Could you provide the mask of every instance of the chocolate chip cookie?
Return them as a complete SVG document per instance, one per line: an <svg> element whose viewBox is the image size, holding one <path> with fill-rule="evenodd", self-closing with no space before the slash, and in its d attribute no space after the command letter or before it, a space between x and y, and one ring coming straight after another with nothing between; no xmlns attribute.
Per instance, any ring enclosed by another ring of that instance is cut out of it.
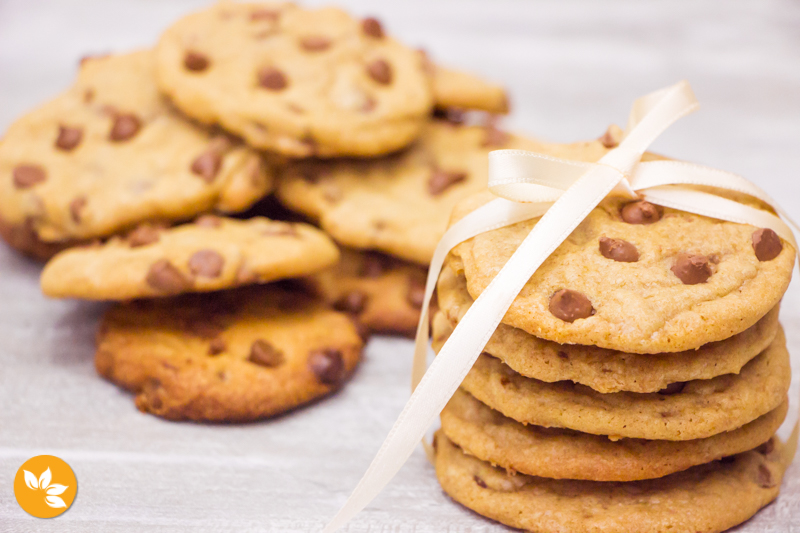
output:
<svg viewBox="0 0 800 533"><path fill-rule="evenodd" d="M97 336L96 367L101 376L136 394L136 405L140 410L169 419L223 422L248 421L276 415L330 393L344 384L359 362L363 343L353 322L346 314L334 311L321 302L291 288L265 285L207 294L186 295L168 299L144 300L112 307L104 317Z"/></svg>
<svg viewBox="0 0 800 533"><path fill-rule="evenodd" d="M751 451L716 461L658 479L621 483L550 479L511 473L465 454L440 433L436 437L436 474L445 492L456 501L482 515L516 528L545 533L569 531L590 531L598 533L650 533L654 531L697 532L720 532L741 523L776 498L791 455L776 440L771 450Z"/></svg>
<svg viewBox="0 0 800 533"><path fill-rule="evenodd" d="M294 157L323 156L370 156L387 153L404 147L417 137L433 104L431 84L422 56L389 36L379 21L371 18L357 20L338 8L306 9L287 3L242 4L218 3L207 9L182 18L163 34L157 48L160 86L186 114L204 123L216 123L245 139L250 145Z"/></svg>
<svg viewBox="0 0 800 533"><path fill-rule="evenodd" d="M702 439L679 441L628 439L612 441L605 437L563 429L521 424L488 407L463 390L458 390L441 413L442 431L454 443L471 455L495 465L524 474L555 479L581 479L599 481L632 481L662 477L694 466L753 449L769 440L784 420L788 409L788 400L784 400L777 408L739 428Z"/></svg>
<svg viewBox="0 0 800 533"><path fill-rule="evenodd" d="M306 275L321 271L335 264L339 257L338 249L324 233L307 224L275 221L260 217L243 220L204 215L192 223L166 228L149 225L140 226L123 237L115 237L101 245L75 248L61 252L46 265L41 278L42 291L50 297L98 300L124 300L167 296L190 292L205 292Z"/></svg>
<svg viewBox="0 0 800 533"><path fill-rule="evenodd" d="M599 141L562 145L542 143L505 133L491 123L482 126L467 126L444 120L432 120L426 125L419 140L409 150L384 158L366 161L304 161L291 165L282 171L276 194L285 205L317 221L324 230L345 246L361 249L376 249L409 261L427 265L446 227L453 206L460 200L477 191L485 190L488 178L488 153L493 150L507 148L534 150L572 158L598 158L608 150Z"/></svg>
<svg viewBox="0 0 800 533"><path fill-rule="evenodd" d="M210 209L231 212L244 210L270 190L273 176L259 154L233 139L196 126L171 108L159 92L155 80L155 58L151 50L84 60L75 84L58 97L21 118L9 127L0 146L0 233L14 246L37 257L46 257L71 244L113 234L145 221L167 221L189 219Z"/></svg>
<svg viewBox="0 0 800 533"><path fill-rule="evenodd" d="M625 391L641 393L657 392L674 383L713 378L725 374L739 373L742 367L769 346L777 334L779 308L776 306L755 324L743 332L724 340L707 344L695 350L657 354L636 354L577 344L561 344L536 337L516 328L501 323L483 350L524 376L551 383L566 380L582 384L602 393ZM453 329L473 303L466 287L466 281L449 267L444 267L437 284L438 304L450 323L449 327Z"/></svg>
<svg viewBox="0 0 800 533"><path fill-rule="evenodd" d="M433 66L433 90L435 106L443 110L454 110L445 114L451 118L458 117L458 110L478 110L498 114L504 114L509 112L509 102L505 89L501 86L487 81L473 74L440 66Z"/></svg>
<svg viewBox="0 0 800 533"><path fill-rule="evenodd" d="M375 252L365 252L348 249L342 249L340 262L328 269L303 279L312 290L336 309L353 315L368 333L385 333L411 336L415 333L424 296L426 273L424 268Z"/></svg>
<svg viewBox="0 0 800 533"><path fill-rule="evenodd" d="M595 346L632 353L676 352L695 349L707 343L724 340L751 327L777 305L788 286L796 253L790 244L782 241L773 231L715 219L635 201L613 197L602 201L530 278L505 315L503 323L551 341ZM454 248L449 264L458 272L464 273L471 298L477 298L535 225L538 218L478 235ZM453 211L456 220L492 198L485 193L467 199ZM745 196L729 195L757 209L767 207Z"/></svg>

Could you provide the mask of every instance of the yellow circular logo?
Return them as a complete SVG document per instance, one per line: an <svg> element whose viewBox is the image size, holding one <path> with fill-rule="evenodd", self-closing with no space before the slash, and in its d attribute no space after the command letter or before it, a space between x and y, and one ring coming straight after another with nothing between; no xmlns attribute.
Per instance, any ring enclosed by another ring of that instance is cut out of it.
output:
<svg viewBox="0 0 800 533"><path fill-rule="evenodd" d="M76 496L77 488L77 480L72 470L68 464L58 457L49 455L40 455L27 460L17 471L14 482L14 491L18 504L30 515L40 518L50 518L58 516L65 512L72 504Z"/></svg>

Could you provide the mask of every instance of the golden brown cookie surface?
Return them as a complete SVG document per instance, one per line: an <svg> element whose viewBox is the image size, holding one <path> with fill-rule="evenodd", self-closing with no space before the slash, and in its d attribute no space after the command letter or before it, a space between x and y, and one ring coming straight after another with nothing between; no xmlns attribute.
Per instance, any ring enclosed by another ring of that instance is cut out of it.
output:
<svg viewBox="0 0 800 533"><path fill-rule="evenodd" d="M788 407L788 399L775 409L740 428L704 439L676 441L633 439L610 440L606 437L562 429L520 424L483 404L469 394L459 389L441 413L442 431L451 441L477 458L519 473L555 479L582 479L598 481L632 481L662 477L694 466L753 449L769 440L784 420Z"/></svg>
<svg viewBox="0 0 800 533"><path fill-rule="evenodd" d="M55 99L19 119L9 127L0 146L0 217L9 239L39 256L47 255L31 245L37 239L58 248L59 243L104 237L147 220L167 221L187 219L209 210L232 211L244 210L271 189L272 176L257 153L224 136L215 135L191 123L172 109L159 93L155 83L154 56L150 50L85 60L74 85ZM12 229L18 237L24 229L31 239L12 238Z"/></svg>
<svg viewBox="0 0 800 533"><path fill-rule="evenodd" d="M336 263L339 257L338 249L326 235L308 224L273 221L262 217L241 220L205 215L192 222L167 229L144 225L131 232L124 238L114 238L99 246L73 248L60 253L49 262L42 273L41 282L43 292L50 297L102 300L127 300L137 298L168 296L188 292L207 292L245 285L301 276L320 271Z"/></svg>
<svg viewBox="0 0 800 533"><path fill-rule="evenodd" d="M482 515L513 527L545 533L568 531L590 531L598 533L650 533L654 531L695 532L720 532L743 522L777 497L783 475L789 463L779 443L767 454L751 451L659 479L622 483L546 479L518 474L514 475L465 454L440 433L436 440L436 474L445 492L456 501Z"/></svg>
<svg viewBox="0 0 800 533"><path fill-rule="evenodd" d="M287 3L242 4L220 3L205 10L191 14L178 21L163 34L157 48L160 86L186 114L206 123L217 123L247 140L249 144L293 157L354 155L367 156L387 153L403 147L416 137L433 104L429 77L419 54L386 35L380 23L371 19L357 20L338 8L306 9Z"/></svg>
<svg viewBox="0 0 800 533"><path fill-rule="evenodd" d="M635 354L576 344L560 344L535 337L521 330L501 323L483 350L500 360L522 375L550 383L567 380L585 385L603 393L626 391L641 393L657 392L674 383L702 379L709 379L725 374L738 373L744 365L768 347L777 334L779 308L775 307L753 326L731 338L705 345L695 350L660 354ZM446 266L441 273L437 288L439 306L453 328L473 304L463 278Z"/></svg>
<svg viewBox="0 0 800 533"><path fill-rule="evenodd" d="M269 285L201 295L187 295L170 299L140 301L115 306L106 313L99 330L97 340L96 367L102 376L136 394L136 405L140 410L173 420L247 421L276 415L325 395L341 387L353 372L361 357L362 341L350 318L297 291Z"/></svg>

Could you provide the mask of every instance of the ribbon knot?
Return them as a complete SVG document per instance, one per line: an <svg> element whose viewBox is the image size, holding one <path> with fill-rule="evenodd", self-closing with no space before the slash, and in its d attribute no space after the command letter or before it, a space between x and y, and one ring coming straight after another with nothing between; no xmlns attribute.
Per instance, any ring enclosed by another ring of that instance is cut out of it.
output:
<svg viewBox="0 0 800 533"><path fill-rule="evenodd" d="M338 529L370 502L401 468L467 374L515 298L536 270L602 200L611 194L643 199L651 203L704 216L773 230L797 251L797 244L789 225L799 228L765 192L739 175L684 162L663 160L641 162L642 157L652 142L676 120L699 108L688 82L683 81L638 99L633 104L624 136L620 144L595 163L573 161L521 150L500 150L489 153L489 189L498 197L468 214L449 228L438 245L431 262L416 340L412 374L413 393L367 471L344 506L323 531L329 533ZM538 217L542 217L518 248L461 319L428 369L429 303L447 254L456 245L481 233ZM698 190L698 186L743 193L762 201L780 215L738 203L718 195ZM795 425L789 416L778 432L785 440ZM797 412L797 397L790 398L790 412Z"/></svg>

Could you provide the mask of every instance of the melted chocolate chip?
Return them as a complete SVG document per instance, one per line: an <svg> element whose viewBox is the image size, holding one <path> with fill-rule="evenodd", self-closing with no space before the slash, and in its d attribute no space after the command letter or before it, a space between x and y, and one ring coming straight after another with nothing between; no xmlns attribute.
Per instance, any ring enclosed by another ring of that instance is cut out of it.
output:
<svg viewBox="0 0 800 533"><path fill-rule="evenodd" d="M441 120L444 120L453 125L461 125L465 122L466 116L465 111L459 108L450 107L443 109L436 109L434 112L434 117Z"/></svg>
<svg viewBox="0 0 800 533"><path fill-rule="evenodd" d="M186 278L179 270L166 259L161 259L154 263L150 268L147 274L146 279L147 284L154 289L162 293L169 294L177 294L183 292L191 287L191 281Z"/></svg>
<svg viewBox="0 0 800 533"><path fill-rule="evenodd" d="M112 127L109 133L109 139L114 142L120 142L128 140L135 136L139 131L141 127L141 122L139 118L132 114L120 114L115 117Z"/></svg>
<svg viewBox="0 0 800 533"><path fill-rule="evenodd" d="M42 167L35 165L23 164L15 167L12 174L13 183L16 188L21 189L25 189L30 188L42 182L46 181L46 172Z"/></svg>
<svg viewBox="0 0 800 533"><path fill-rule="evenodd" d="M685 386L685 382L676 382L668 384L665 388L658 391L658 394L663 395L673 395L679 393L683 390Z"/></svg>
<svg viewBox="0 0 800 533"><path fill-rule="evenodd" d="M604 257L620 262L637 262L639 258L639 253L635 246L631 243L627 241L619 239L613 239L602 236L599 240L599 248L600 252Z"/></svg>
<svg viewBox="0 0 800 533"><path fill-rule="evenodd" d="M59 133L55 143L56 148L66 151L70 151L77 147L81 142L83 134L83 130L80 128L71 127L60 125L59 128Z"/></svg>
<svg viewBox="0 0 800 533"><path fill-rule="evenodd" d="M415 309L421 309L424 303L425 291L425 285L419 280L415 278L411 278L409 282L409 286L406 298L407 302Z"/></svg>
<svg viewBox="0 0 800 533"><path fill-rule="evenodd" d="M223 339L219 337L216 337L210 341L209 348L209 352L208 350L209 355L218 355L223 352L227 350L227 345Z"/></svg>
<svg viewBox="0 0 800 533"><path fill-rule="evenodd" d="M214 250L206 249L194 253L190 258L188 262L189 270L196 276L200 276L210 278L216 278L221 274L225 262L223 256Z"/></svg>
<svg viewBox="0 0 800 533"><path fill-rule="evenodd" d="M485 489L486 487L487 489L487 485L484 480L477 475L474 475L473 478L474 482L480 487Z"/></svg>
<svg viewBox="0 0 800 533"><path fill-rule="evenodd" d="M87 198L83 195L72 200L69 205L69 209L72 220L78 224L81 220L81 213L87 203Z"/></svg>
<svg viewBox="0 0 800 533"><path fill-rule="evenodd" d="M759 486L763 488L771 488L776 486L776 481L770 469L763 463L759 465L756 478L756 481Z"/></svg>
<svg viewBox="0 0 800 533"><path fill-rule="evenodd" d="M384 37L384 32L381 23L375 18L370 17L366 18L362 21L362 30L364 34L377 39L380 39Z"/></svg>
<svg viewBox="0 0 800 533"><path fill-rule="evenodd" d="M369 76L378 83L386 86L392 82L393 74L391 65L386 61L382 59L376 59L368 64L366 68Z"/></svg>
<svg viewBox="0 0 800 533"><path fill-rule="evenodd" d="M549 304L549 311L556 317L564 321L571 323L578 319L583 319L592 316L595 312L589 299L581 293L570 289L561 289L551 296Z"/></svg>
<svg viewBox="0 0 800 533"><path fill-rule="evenodd" d="M195 72L200 72L206 70L210 63L208 57L201 53L193 51L187 51L184 57L184 65L187 70Z"/></svg>
<svg viewBox="0 0 800 533"><path fill-rule="evenodd" d="M775 443L773 438L770 439L755 449L759 453L766 456L773 452L775 448Z"/></svg>
<svg viewBox="0 0 800 533"><path fill-rule="evenodd" d="M660 220L663 215L663 209L659 206L655 205L643 200L639 200L626 204L621 210L621 216L624 221L631 224L651 224Z"/></svg>
<svg viewBox="0 0 800 533"><path fill-rule="evenodd" d="M433 196L439 195L452 186L467 179L468 174L463 171L447 171L439 168L435 168L432 173L428 181L428 191Z"/></svg>
<svg viewBox="0 0 800 533"><path fill-rule="evenodd" d="M707 257L700 255L694 255L682 253L678 255L671 269L674 274L686 285L692 285L706 282L712 274L710 263Z"/></svg>
<svg viewBox="0 0 800 533"><path fill-rule="evenodd" d="M263 88L274 91L279 91L285 89L288 85L288 81L284 73L279 69L272 67L264 67L258 73L258 84Z"/></svg>
<svg viewBox="0 0 800 533"><path fill-rule="evenodd" d="M212 183L214 180L221 166L222 160L222 155L216 150L212 148L198 156L192 163L190 168L192 172L203 179L207 183Z"/></svg>
<svg viewBox="0 0 800 533"><path fill-rule="evenodd" d="M327 348L311 352L308 361L309 368L313 373L319 382L326 385L337 386L341 384L344 380L346 371L342 354L339 350Z"/></svg>
<svg viewBox="0 0 800 533"><path fill-rule="evenodd" d="M356 314L360 313L364 308L368 301L368 296L364 293L360 291L350 291L338 299L333 305L336 310L349 313Z"/></svg>
<svg viewBox="0 0 800 533"><path fill-rule="evenodd" d="M283 353L270 343L262 339L258 339L252 344L250 353L247 360L258 365L273 368L281 365L284 361L284 357Z"/></svg>
<svg viewBox="0 0 800 533"><path fill-rule="evenodd" d="M323 51L329 48L332 44L330 39L326 37L322 36L308 36L301 39L300 46L305 50L311 52L318 52Z"/></svg>
<svg viewBox="0 0 800 533"><path fill-rule="evenodd" d="M144 246L158 242L160 238L160 232L158 228L148 225L141 225L134 230L128 235L127 240L130 247L134 248Z"/></svg>
<svg viewBox="0 0 800 533"><path fill-rule="evenodd" d="M381 254L373 252L367 252L364 256L363 262L359 274L364 277L371 278L379 278L389 267L389 259L385 256Z"/></svg>
<svg viewBox="0 0 800 533"><path fill-rule="evenodd" d="M752 235L752 243L755 254L759 261L769 261L775 258L781 253L783 246L780 237L772 230L768 228L763 228L755 231Z"/></svg>

